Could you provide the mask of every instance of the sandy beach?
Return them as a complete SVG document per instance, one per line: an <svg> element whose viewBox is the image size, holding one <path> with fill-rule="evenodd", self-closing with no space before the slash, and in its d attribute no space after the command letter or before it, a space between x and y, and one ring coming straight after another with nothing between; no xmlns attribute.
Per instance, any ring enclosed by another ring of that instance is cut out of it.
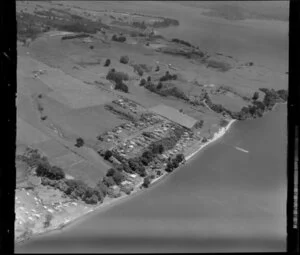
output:
<svg viewBox="0 0 300 255"><path fill-rule="evenodd" d="M206 143L200 146L200 147L185 158L186 161L190 160L190 159L204 148L210 144L216 141L225 135L225 133L229 130L231 126L236 120L233 119L232 121L231 119L227 126L219 129L219 131L214 134L213 138Z"/></svg>

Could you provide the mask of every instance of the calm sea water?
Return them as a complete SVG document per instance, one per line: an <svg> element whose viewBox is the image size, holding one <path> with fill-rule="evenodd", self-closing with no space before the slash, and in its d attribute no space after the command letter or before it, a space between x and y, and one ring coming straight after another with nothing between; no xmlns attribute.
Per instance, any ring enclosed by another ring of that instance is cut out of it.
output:
<svg viewBox="0 0 300 255"><path fill-rule="evenodd" d="M280 105L272 112L260 119L235 123L227 134L219 141L204 150L185 166L149 190L103 212L94 215L57 234L37 238L16 248L16 252L72 252L189 252L252 251L285 251L286 217L285 211L286 201L286 154L287 150L286 127L286 105ZM238 146L250 152L246 153L237 150L233 146Z"/></svg>

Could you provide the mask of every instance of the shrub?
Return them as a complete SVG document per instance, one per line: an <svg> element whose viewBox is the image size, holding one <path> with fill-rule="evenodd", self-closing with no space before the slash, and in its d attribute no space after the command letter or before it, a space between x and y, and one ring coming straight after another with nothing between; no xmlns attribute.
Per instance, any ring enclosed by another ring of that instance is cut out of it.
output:
<svg viewBox="0 0 300 255"><path fill-rule="evenodd" d="M163 85L160 81L157 86L157 89L160 90L163 86Z"/></svg>
<svg viewBox="0 0 300 255"><path fill-rule="evenodd" d="M107 67L111 64L111 60L110 59L106 59L104 66Z"/></svg>
<svg viewBox="0 0 300 255"><path fill-rule="evenodd" d="M151 182L151 179L148 175L146 178L145 176L143 183L143 187L148 188Z"/></svg>
<svg viewBox="0 0 300 255"><path fill-rule="evenodd" d="M143 70L141 66L139 65L133 65L134 71L138 73L139 76L143 76L144 71Z"/></svg>
<svg viewBox="0 0 300 255"><path fill-rule="evenodd" d="M201 120L197 121L197 123L195 124L195 128L202 128L203 127L204 121L202 120Z"/></svg>
<svg viewBox="0 0 300 255"><path fill-rule="evenodd" d="M107 80L110 80L115 82L119 82L125 80L125 81L129 80L129 76L126 73L122 72L116 72L115 69L111 69L108 73L106 77Z"/></svg>
<svg viewBox="0 0 300 255"><path fill-rule="evenodd" d="M146 84L146 80L143 78L142 80L141 78L140 85L140 86L144 86Z"/></svg>
<svg viewBox="0 0 300 255"><path fill-rule="evenodd" d="M172 165L173 169L177 168L179 165L179 164L176 159L176 157L173 161L172 159Z"/></svg>
<svg viewBox="0 0 300 255"><path fill-rule="evenodd" d="M165 170L165 171L169 173L173 171L173 164L170 162L168 162L166 167Z"/></svg>
<svg viewBox="0 0 300 255"><path fill-rule="evenodd" d="M106 175L104 178L103 176L103 184L104 184L108 187L110 187L116 184L112 176L107 177Z"/></svg>
<svg viewBox="0 0 300 255"><path fill-rule="evenodd" d="M91 49L94 49L94 46L92 45L88 47Z"/></svg>
<svg viewBox="0 0 300 255"><path fill-rule="evenodd" d="M119 36L118 38L118 36L114 34L112 37L113 42L114 41L121 42L125 42L126 41L126 37L124 36Z"/></svg>
<svg viewBox="0 0 300 255"><path fill-rule="evenodd" d="M146 171L145 168L140 159L136 158L132 158L128 160L128 163L129 167L133 170L132 171L138 174L143 177L144 176L146 175Z"/></svg>
<svg viewBox="0 0 300 255"><path fill-rule="evenodd" d="M127 56L121 56L120 61L120 63L127 64L129 61L129 57Z"/></svg>
<svg viewBox="0 0 300 255"><path fill-rule="evenodd" d="M173 38L172 41L173 42L185 45L189 47L190 47L194 46L190 44L190 43L183 40L177 39L178 38Z"/></svg>
<svg viewBox="0 0 300 255"><path fill-rule="evenodd" d="M177 162L180 163L185 159L184 155L181 153L182 154L177 154L175 159L176 159Z"/></svg>
<svg viewBox="0 0 300 255"><path fill-rule="evenodd" d="M121 81L119 82L117 82L115 88L117 90L124 91L122 92L128 93L128 86Z"/></svg>
<svg viewBox="0 0 300 255"><path fill-rule="evenodd" d="M160 81L175 80L177 79L177 75L176 74L172 75L168 72L170 71L166 71L165 75L163 76L159 79Z"/></svg>
<svg viewBox="0 0 300 255"><path fill-rule="evenodd" d="M101 191L104 197L107 195L108 191L108 187L104 184L102 180L98 182L96 188L98 191L99 189L100 193Z"/></svg>
<svg viewBox="0 0 300 255"><path fill-rule="evenodd" d="M112 177L113 177L114 182L118 185L120 185L122 181L123 182L125 179L125 177L123 173L119 171L114 171L114 173Z"/></svg>
<svg viewBox="0 0 300 255"><path fill-rule="evenodd" d="M259 97L259 92L255 91L257 92L254 92L252 99L255 100L257 100Z"/></svg>
<svg viewBox="0 0 300 255"><path fill-rule="evenodd" d="M107 176L110 177L108 176L113 176L115 172L115 169L111 168L110 169L109 168L107 172L106 175Z"/></svg>
<svg viewBox="0 0 300 255"><path fill-rule="evenodd" d="M59 180L65 178L65 175L62 169L58 167L54 166L52 166L48 163L42 163L37 166L36 171L37 176L44 177L46 177L50 179L51 180Z"/></svg>
<svg viewBox="0 0 300 255"><path fill-rule="evenodd" d="M107 160L112 156L112 152L109 150L107 150L104 155L104 159Z"/></svg>
<svg viewBox="0 0 300 255"><path fill-rule="evenodd" d="M50 169L50 171L48 177L49 179L58 180L65 178L65 174L61 168L56 166L52 166Z"/></svg>
<svg viewBox="0 0 300 255"><path fill-rule="evenodd" d="M44 228L48 228L50 225L51 220L53 219L53 215L49 213L47 213L45 217L44 226Z"/></svg>
<svg viewBox="0 0 300 255"><path fill-rule="evenodd" d="M84 140L82 138L78 138L77 137L75 146L78 147L82 147L84 144Z"/></svg>
<svg viewBox="0 0 300 255"><path fill-rule="evenodd" d="M279 90L278 89L277 93L279 97L285 101L287 101L288 97L288 91L283 89Z"/></svg>
<svg viewBox="0 0 300 255"><path fill-rule="evenodd" d="M142 158L143 157L149 160L150 162L152 160L154 156L152 152L150 151L146 151L142 154Z"/></svg>
<svg viewBox="0 0 300 255"><path fill-rule="evenodd" d="M133 190L133 188L125 186L122 186L121 189L121 191L128 195L130 195L132 190Z"/></svg>
<svg viewBox="0 0 300 255"><path fill-rule="evenodd" d="M218 69L220 71L224 72L230 70L231 68L230 64L228 63L215 60L209 60L207 63L207 67Z"/></svg>

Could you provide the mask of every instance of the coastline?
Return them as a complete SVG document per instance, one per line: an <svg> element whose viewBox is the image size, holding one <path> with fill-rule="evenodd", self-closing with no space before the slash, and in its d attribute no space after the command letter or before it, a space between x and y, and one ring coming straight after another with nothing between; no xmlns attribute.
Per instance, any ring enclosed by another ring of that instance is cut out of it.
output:
<svg viewBox="0 0 300 255"><path fill-rule="evenodd" d="M104 202L82 214L78 217L70 219L66 222L62 223L59 225L40 233L36 233L24 240L19 240L15 241L15 245L19 245L29 240L34 237L53 234L57 231L65 230L68 227L74 226L75 223L78 223L83 220L88 216L93 213L98 213L105 210L110 208L112 206L116 205L129 199L154 186L154 184L158 184L160 180L169 175L170 173L165 172L160 176L152 180L150 184L149 188L142 188L142 181L137 185L129 196L124 194L119 197L110 199ZM185 162L189 161L198 153L207 146L212 143L223 137L230 128L231 125L237 120L233 119L229 121L228 126L220 128L218 132L214 133L214 135L212 139L203 144L198 148L185 157ZM176 168L173 172L180 169L185 164L183 164Z"/></svg>
<svg viewBox="0 0 300 255"><path fill-rule="evenodd" d="M232 120L231 119L226 127L224 127L220 128L218 132L214 133L214 134L213 138L206 143L200 146L197 150L193 152L184 159L187 161L189 160L204 148L210 144L214 142L224 136L228 130L229 130L231 126L231 125L237 120L233 119Z"/></svg>

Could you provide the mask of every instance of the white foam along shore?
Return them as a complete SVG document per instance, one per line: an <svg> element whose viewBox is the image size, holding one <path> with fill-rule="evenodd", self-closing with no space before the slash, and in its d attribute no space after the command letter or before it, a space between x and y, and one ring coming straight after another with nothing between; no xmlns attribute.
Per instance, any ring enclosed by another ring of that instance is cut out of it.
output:
<svg viewBox="0 0 300 255"><path fill-rule="evenodd" d="M226 127L224 127L220 128L218 132L214 133L214 134L213 138L204 144L202 145L197 149L193 152L187 156L185 158L186 161L190 160L190 159L205 147L214 142L223 136L228 131L231 126L231 125L237 120L233 119L232 120L231 119ZM168 173L165 173L160 176L152 180L151 184L153 184L163 178Z"/></svg>
<svg viewBox="0 0 300 255"><path fill-rule="evenodd" d="M202 145L195 151L189 155L185 157L186 162L187 161L193 157L195 155L201 150L205 147L214 142L220 138L228 131L231 126L231 125L237 120L233 119L232 120L231 119L226 127L224 127L220 128L218 132L214 133L214 134L213 138L206 143Z"/></svg>

